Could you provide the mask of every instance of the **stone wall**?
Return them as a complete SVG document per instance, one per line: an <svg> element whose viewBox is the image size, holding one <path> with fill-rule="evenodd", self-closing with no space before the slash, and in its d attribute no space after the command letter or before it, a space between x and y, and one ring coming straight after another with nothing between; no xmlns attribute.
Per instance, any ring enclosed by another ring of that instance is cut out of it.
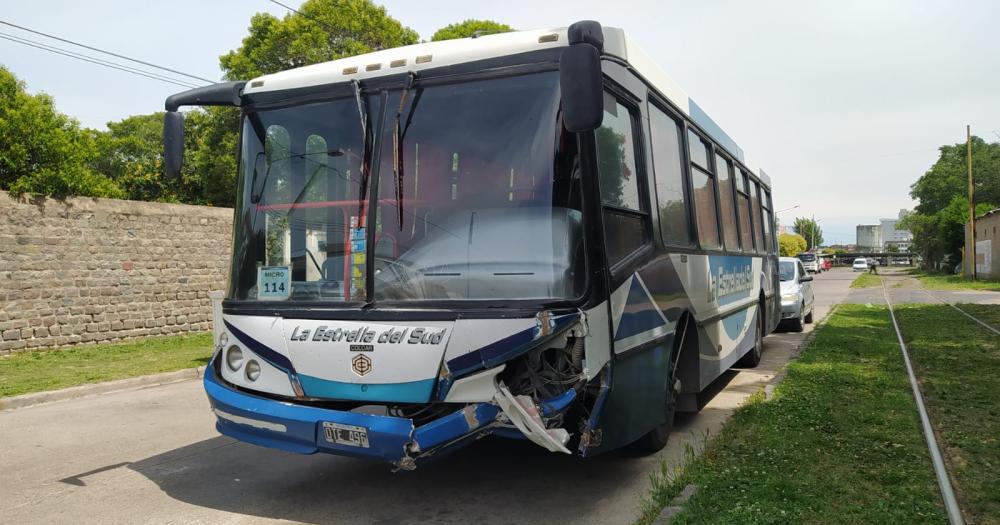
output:
<svg viewBox="0 0 1000 525"><path fill-rule="evenodd" d="M138 337L210 330L211 310L208 291L224 289L227 281L232 229L233 209L106 199L74 198L59 200L44 198L14 198L0 191L0 354L83 343L117 341Z"/></svg>

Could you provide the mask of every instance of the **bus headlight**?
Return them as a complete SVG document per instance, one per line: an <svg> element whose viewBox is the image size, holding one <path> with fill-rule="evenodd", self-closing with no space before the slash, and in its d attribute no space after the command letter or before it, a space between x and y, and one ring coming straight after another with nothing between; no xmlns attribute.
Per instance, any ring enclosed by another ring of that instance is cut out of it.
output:
<svg viewBox="0 0 1000 525"><path fill-rule="evenodd" d="M252 382L257 380L259 377L261 372L261 368L259 364L256 360L252 360L247 361L245 373L247 379Z"/></svg>
<svg viewBox="0 0 1000 525"><path fill-rule="evenodd" d="M227 366L234 372L238 371L243 362L244 357L241 350L238 346L234 345L227 350L226 357Z"/></svg>
<svg viewBox="0 0 1000 525"><path fill-rule="evenodd" d="M226 332L222 332L219 337L218 346L222 348L223 348L228 344L229 338L227 333Z"/></svg>

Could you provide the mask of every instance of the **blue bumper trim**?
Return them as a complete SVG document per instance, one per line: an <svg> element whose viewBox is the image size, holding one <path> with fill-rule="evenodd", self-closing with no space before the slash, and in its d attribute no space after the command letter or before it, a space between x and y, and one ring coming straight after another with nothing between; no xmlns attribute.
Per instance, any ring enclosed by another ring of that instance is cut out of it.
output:
<svg viewBox="0 0 1000 525"><path fill-rule="evenodd" d="M414 452L426 452L436 447L443 448L473 441L465 438L478 431L492 431L499 411L498 407L489 403L473 404L419 427L415 427L412 420L406 418L341 411L307 406L265 398L231 388L217 378L213 362L205 370L203 382L211 405L217 416L217 428L220 433L248 443L296 453L309 454L319 452L396 462L406 457L408 445L415 443ZM336 423L361 427L367 430L368 448L331 443L325 439L323 422Z"/></svg>
<svg viewBox="0 0 1000 525"><path fill-rule="evenodd" d="M297 377L306 395L310 397L378 402L421 403L425 403L429 401L436 379L429 379L402 383L376 384L347 383L323 379L299 373Z"/></svg>

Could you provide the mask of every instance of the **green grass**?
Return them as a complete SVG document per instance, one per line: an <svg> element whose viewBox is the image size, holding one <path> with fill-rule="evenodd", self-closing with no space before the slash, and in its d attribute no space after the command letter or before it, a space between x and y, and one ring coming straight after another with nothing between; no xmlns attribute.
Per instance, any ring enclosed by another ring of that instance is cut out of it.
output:
<svg viewBox="0 0 1000 525"><path fill-rule="evenodd" d="M718 435L709 440L702 455L691 459L681 472L666 464L652 478L652 491L646 502L641 523L650 523L665 504L690 482L700 488L673 523L942 523L946 520L907 377L886 308L848 305L839 307L805 352L788 366L788 373L769 401L759 394L738 410Z"/></svg>
<svg viewBox="0 0 1000 525"><path fill-rule="evenodd" d="M881 285L881 280L876 274L862 273L854 280L850 286L852 288L859 288L876 287Z"/></svg>
<svg viewBox="0 0 1000 525"><path fill-rule="evenodd" d="M85 384L196 367L208 363L212 349L212 336L209 332L200 334L152 338L123 344L77 346L70 349L19 353L0 359L0 397L10 396L57 389Z"/></svg>
<svg viewBox="0 0 1000 525"><path fill-rule="evenodd" d="M979 290L1000 291L1000 281L996 280L981 280L973 281L960 275L949 275L928 273L921 270L912 269L907 272L919 279L925 288L933 290Z"/></svg>
<svg viewBox="0 0 1000 525"><path fill-rule="evenodd" d="M954 476L960 505L974 523L1000 523L1000 448L1000 394L998 390L1000 374L1000 337L975 323L950 307L943 305L904 305L897 308L897 316L925 397L931 418L937 428ZM961 305L962 309L995 327L1000 327L1000 305Z"/></svg>

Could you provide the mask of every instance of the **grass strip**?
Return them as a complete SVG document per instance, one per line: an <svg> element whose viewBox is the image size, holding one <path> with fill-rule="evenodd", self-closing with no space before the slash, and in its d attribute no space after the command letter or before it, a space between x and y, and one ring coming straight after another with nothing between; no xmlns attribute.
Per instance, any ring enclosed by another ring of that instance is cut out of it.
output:
<svg viewBox="0 0 1000 525"><path fill-rule="evenodd" d="M818 333L813 343L788 367L786 376L769 400L758 394L738 410L718 435L709 440L703 453L681 469L666 465L651 477L653 486L640 523L650 523L669 500L690 482L700 488L672 523L945 523L947 519L943 509L907 377L887 308L842 304Z"/></svg>
<svg viewBox="0 0 1000 525"><path fill-rule="evenodd" d="M35 392L59 389L78 385L119 379L196 367L208 363L212 349L212 335L208 333L150 338L129 343L75 346L67 349L18 353L0 360L0 397L12 396Z"/></svg>
<svg viewBox="0 0 1000 525"><path fill-rule="evenodd" d="M909 274L919 279L925 288L932 290L977 290L1000 291L1000 280L985 280L981 279L974 281L968 279L961 275L955 275L933 274L917 269L908 270Z"/></svg>
<svg viewBox="0 0 1000 525"><path fill-rule="evenodd" d="M850 286L850 288L864 288L881 286L881 281L878 275L866 273L862 273L854 280Z"/></svg>
<svg viewBox="0 0 1000 525"><path fill-rule="evenodd" d="M1000 441L1000 396L997 392L997 379L1000 375L1000 338L948 306L942 305L902 305L895 310L926 400L929 413L939 435L956 484L955 489L962 509L973 523L1000 523ZM1000 306L962 304L961 309L989 324L1000 327Z"/></svg>

